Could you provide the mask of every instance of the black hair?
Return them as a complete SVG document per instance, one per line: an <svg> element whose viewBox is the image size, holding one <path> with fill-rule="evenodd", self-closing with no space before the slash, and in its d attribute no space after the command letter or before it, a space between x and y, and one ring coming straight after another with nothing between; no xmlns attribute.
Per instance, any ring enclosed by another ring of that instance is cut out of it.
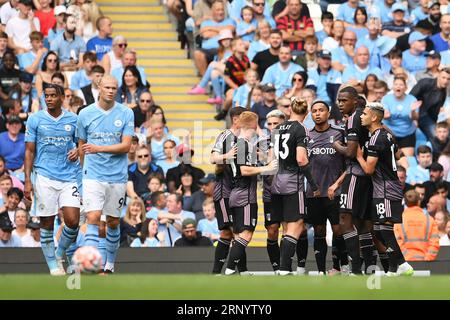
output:
<svg viewBox="0 0 450 320"><path fill-rule="evenodd" d="M58 56L56 52L52 51L49 51L44 58L43 61L41 69L43 71L47 71L47 65L46 65L48 58L50 55L54 55L56 57L57 61L56 70L60 70L60 61Z"/></svg>
<svg viewBox="0 0 450 320"><path fill-rule="evenodd" d="M417 150L417 154L424 153L430 153L431 155L432 151L430 147L426 145L420 145Z"/></svg>
<svg viewBox="0 0 450 320"><path fill-rule="evenodd" d="M105 72L105 71L103 67L99 65L95 65L92 69L92 73L99 73L104 74Z"/></svg>
<svg viewBox="0 0 450 320"><path fill-rule="evenodd" d="M153 105L150 110L151 114L153 115L157 110L161 110L162 112L163 118L162 116L162 121L165 126L167 123L167 121L165 117L164 111L161 107L157 105ZM145 91L148 92L150 91Z"/></svg>
<svg viewBox="0 0 450 320"><path fill-rule="evenodd" d="M436 190L443 189L446 191L448 191L448 187L445 181L441 181L437 183L436 186Z"/></svg>
<svg viewBox="0 0 450 320"><path fill-rule="evenodd" d="M334 21L332 20L334 20L334 16L333 13L332 13L328 11L324 11L322 14L321 19L321 21L323 21L326 19Z"/></svg>
<svg viewBox="0 0 450 320"><path fill-rule="evenodd" d="M149 235L148 228L151 221L156 220L152 218L147 218L146 220L142 222L140 232L139 238L141 242L141 244L144 244L146 239ZM156 233L155 238L159 240Z"/></svg>
<svg viewBox="0 0 450 320"><path fill-rule="evenodd" d="M235 117L239 117L241 113L242 114L245 110L246 112L246 108L240 107L234 107L236 108L231 108L230 113L230 117L231 119Z"/></svg>
<svg viewBox="0 0 450 320"><path fill-rule="evenodd" d="M11 196L11 195L15 194L19 197L20 201L23 199L24 195L22 191L21 189L20 191L20 189L16 187L13 187L9 189L7 193L7 197Z"/></svg>
<svg viewBox="0 0 450 320"><path fill-rule="evenodd" d="M130 71L134 77L138 79L137 85L138 89L140 87L144 87L140 73L136 66L129 66L125 67L122 77L122 84L121 88L123 93L125 93L127 89L125 82L125 75L127 71Z"/></svg>
<svg viewBox="0 0 450 320"><path fill-rule="evenodd" d="M366 9L363 7L358 7L355 9L354 16L354 21L356 25L357 21L356 22L357 13L359 12L363 13L364 17L365 15L365 19L364 23L367 23L368 17L368 15Z"/></svg>
<svg viewBox="0 0 450 320"><path fill-rule="evenodd" d="M292 81L291 81L293 84L294 80L294 76L296 75L300 75L302 77L303 81L303 88L307 87L306 86L306 84L308 80L308 76L307 72L303 71L299 71L295 73L294 74L292 77Z"/></svg>
<svg viewBox="0 0 450 320"><path fill-rule="evenodd" d="M151 201L153 205L154 207L162 194L163 196L164 194L164 192L160 191L156 191L151 194Z"/></svg>
<svg viewBox="0 0 450 320"><path fill-rule="evenodd" d="M45 93L45 90L51 88L55 89L56 93L61 96L64 96L64 88L61 86L54 84L44 82L43 85L43 89Z"/></svg>
<svg viewBox="0 0 450 320"><path fill-rule="evenodd" d="M348 93L354 98L358 98L359 95L357 91L354 87L350 86L346 86L342 88L339 92L340 93Z"/></svg>

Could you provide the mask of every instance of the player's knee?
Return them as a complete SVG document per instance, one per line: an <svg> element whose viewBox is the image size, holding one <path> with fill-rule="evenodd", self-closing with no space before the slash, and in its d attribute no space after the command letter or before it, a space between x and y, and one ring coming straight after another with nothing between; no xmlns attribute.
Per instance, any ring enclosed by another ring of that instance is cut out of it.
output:
<svg viewBox="0 0 450 320"><path fill-rule="evenodd" d="M117 218L108 217L107 222L108 229L109 228L115 229L119 226L120 220Z"/></svg>
<svg viewBox="0 0 450 320"><path fill-rule="evenodd" d="M267 229L267 235L268 239L273 240L277 240L279 236L279 226L277 224L273 224L266 227Z"/></svg>
<svg viewBox="0 0 450 320"><path fill-rule="evenodd" d="M233 234L231 230L227 229L225 230L221 230L220 233L220 237L227 240L231 240L233 238Z"/></svg>
<svg viewBox="0 0 450 320"><path fill-rule="evenodd" d="M326 236L326 226L324 225L318 225L314 226L314 236L317 236L322 237Z"/></svg>
<svg viewBox="0 0 450 320"><path fill-rule="evenodd" d="M40 228L42 229L49 230L53 230L54 226L54 217L40 217Z"/></svg>

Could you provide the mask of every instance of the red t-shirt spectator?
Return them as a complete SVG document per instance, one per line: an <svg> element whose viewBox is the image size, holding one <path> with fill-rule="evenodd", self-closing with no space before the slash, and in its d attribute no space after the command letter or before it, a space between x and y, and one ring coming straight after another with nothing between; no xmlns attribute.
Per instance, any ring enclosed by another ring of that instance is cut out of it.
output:
<svg viewBox="0 0 450 320"><path fill-rule="evenodd" d="M309 28L314 28L312 19L304 15L299 17L299 19L295 20L286 15L276 21L278 29L286 31L291 30L299 31L304 31ZM303 50L304 41L300 41L296 42L289 42L290 47L294 52L294 50L298 51Z"/></svg>
<svg viewBox="0 0 450 320"><path fill-rule="evenodd" d="M54 11L52 8L50 12L45 12L41 10L35 12L35 17L37 17L40 23L40 30L44 37L47 37L49 29L53 28L56 22L56 19L54 15Z"/></svg>

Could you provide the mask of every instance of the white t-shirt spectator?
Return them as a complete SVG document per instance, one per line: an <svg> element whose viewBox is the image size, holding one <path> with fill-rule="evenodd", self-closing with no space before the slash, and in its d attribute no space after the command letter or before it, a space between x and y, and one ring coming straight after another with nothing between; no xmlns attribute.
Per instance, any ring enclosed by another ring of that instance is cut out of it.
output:
<svg viewBox="0 0 450 320"><path fill-rule="evenodd" d="M443 235L445 236L441 237L439 242L440 246L450 246L450 239L448 235Z"/></svg>
<svg viewBox="0 0 450 320"><path fill-rule="evenodd" d="M19 11L15 8L12 8L10 2L6 2L2 7L1 5L0 14L1 23L5 26L10 19L19 15Z"/></svg>
<svg viewBox="0 0 450 320"><path fill-rule="evenodd" d="M29 50L32 48L29 36L32 30L31 29L30 23L28 19L22 19L17 16L10 19L6 25L6 29L5 30L8 36L12 38L16 46ZM33 20L36 30L40 32L40 24L38 18L34 17Z"/></svg>
<svg viewBox="0 0 450 320"><path fill-rule="evenodd" d="M36 241L32 236L31 234L26 236L25 236L21 238L22 246L23 247L41 247L40 241Z"/></svg>

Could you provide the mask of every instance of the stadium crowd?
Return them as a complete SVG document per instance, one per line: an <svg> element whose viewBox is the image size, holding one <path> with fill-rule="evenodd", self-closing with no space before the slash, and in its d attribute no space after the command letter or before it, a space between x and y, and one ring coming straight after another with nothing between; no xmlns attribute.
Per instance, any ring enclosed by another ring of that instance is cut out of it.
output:
<svg viewBox="0 0 450 320"><path fill-rule="evenodd" d="M189 46L201 79L187 94L212 95L207 101L218 108L217 121L228 119L229 109L240 106L257 113L260 133L268 128L267 115L274 110L285 111L293 97L305 99L310 106L317 98L332 105L330 121L338 125L344 122L335 101L342 85L352 85L369 102L381 102L386 110L383 123L392 131L406 159L397 169L404 192L415 190L421 198L408 204L407 214L416 215L417 223L431 226L424 237L428 240L440 236L440 245L450 245L450 225L448 209L450 205L450 103L449 94L450 72L450 8L445 0L441 3L433 0L408 1L380 0L373 1L337 0L303 3L299 0L279 0L274 3L262 0L243 1L200 0L194 1L167 0L166 5L179 21L180 39ZM135 133L128 159L127 203L120 220L120 246L143 247L211 245L220 238L212 197L217 177L207 174L189 162L193 154L188 136L183 141L172 135L164 114L164 107L155 103L143 68L139 66L136 52L128 47L127 39L119 34L112 39L113 21L102 14L94 1L9 0L0 7L1 28L0 35L0 247L32 247L40 245L38 220L34 216L33 204L23 195L25 145L24 134L28 116L46 108L43 90L48 83L64 86L65 90L64 110L77 114L86 106L98 101L100 77L108 73L120 83L116 101L133 109ZM417 232L406 227L395 231L400 242L408 238L405 234ZM54 229L55 239L59 237L64 223L60 214ZM303 121L309 130L314 126L310 113ZM82 243L85 230L82 225L76 242Z"/></svg>

